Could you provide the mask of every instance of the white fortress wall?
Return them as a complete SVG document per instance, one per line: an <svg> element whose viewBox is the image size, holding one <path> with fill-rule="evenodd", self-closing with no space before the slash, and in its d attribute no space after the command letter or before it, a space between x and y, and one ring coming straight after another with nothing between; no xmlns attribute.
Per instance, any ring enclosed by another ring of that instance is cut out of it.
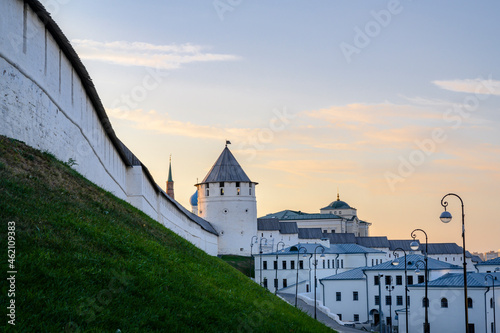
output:
<svg viewBox="0 0 500 333"><path fill-rule="evenodd" d="M211 224L199 220L186 213L180 205L169 198L156 184L147 170L116 137L88 74L62 33L38 1L1 0L0 8L0 134L20 140L33 147L52 153L60 160L67 162L72 159L77 163L74 168L92 182L130 203L211 255L217 255L217 235Z"/></svg>

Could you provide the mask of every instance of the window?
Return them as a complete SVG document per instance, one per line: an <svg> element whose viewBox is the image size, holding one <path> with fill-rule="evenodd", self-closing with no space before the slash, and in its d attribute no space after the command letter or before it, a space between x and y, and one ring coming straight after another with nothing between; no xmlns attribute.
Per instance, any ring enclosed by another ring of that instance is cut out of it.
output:
<svg viewBox="0 0 500 333"><path fill-rule="evenodd" d="M441 301L441 308L448 308L448 302L446 298L442 298Z"/></svg>
<svg viewBox="0 0 500 333"><path fill-rule="evenodd" d="M378 276L374 276L374 285L379 285L380 281L379 280L380 277L377 275Z"/></svg>
<svg viewBox="0 0 500 333"><path fill-rule="evenodd" d="M337 314L339 318L339 320L342 320L342 314Z"/></svg>
<svg viewBox="0 0 500 333"><path fill-rule="evenodd" d="M303 260L300 260L299 263L299 269L304 269Z"/></svg>
<svg viewBox="0 0 500 333"><path fill-rule="evenodd" d="M240 188L237 188L237 195L240 195Z"/></svg>
<svg viewBox="0 0 500 333"><path fill-rule="evenodd" d="M329 270L330 268L330 259L327 260L327 266Z"/></svg>
<svg viewBox="0 0 500 333"><path fill-rule="evenodd" d="M275 289L278 289L278 279L274 279L274 285Z"/></svg>
<svg viewBox="0 0 500 333"><path fill-rule="evenodd" d="M473 308L473 300L469 297L467 301L469 302L467 302L468 304L468 308Z"/></svg>
<svg viewBox="0 0 500 333"><path fill-rule="evenodd" d="M287 286L287 279L283 279L283 288L286 288Z"/></svg>
<svg viewBox="0 0 500 333"><path fill-rule="evenodd" d="M471 333L475 333L475 328L474 324L470 324L469 322L468 327L468 332Z"/></svg>
<svg viewBox="0 0 500 333"><path fill-rule="evenodd" d="M220 187L224 187L224 182L220 182Z"/></svg>
<svg viewBox="0 0 500 333"><path fill-rule="evenodd" d="M380 305L380 299L379 295L375 295L375 305L378 305L376 306Z"/></svg>
<svg viewBox="0 0 500 333"><path fill-rule="evenodd" d="M493 298L490 298L490 308L493 308Z"/></svg>
<svg viewBox="0 0 500 333"><path fill-rule="evenodd" d="M385 301L386 305L392 305L392 297L388 295L385 296Z"/></svg>
<svg viewBox="0 0 500 333"><path fill-rule="evenodd" d="M283 261L282 263L282 267L284 270L287 269L286 261Z"/></svg>
<svg viewBox="0 0 500 333"><path fill-rule="evenodd" d="M396 285L402 285L402 277L401 275L397 275L396 278Z"/></svg>
<svg viewBox="0 0 500 333"><path fill-rule="evenodd" d="M343 263L343 259L341 259L341 268L345 267L344 266Z"/></svg>
<svg viewBox="0 0 500 333"><path fill-rule="evenodd" d="M268 282L267 278L264 278L263 283L264 288L268 289L266 288L268 288Z"/></svg>
<svg viewBox="0 0 500 333"><path fill-rule="evenodd" d="M387 326L391 326L391 319L393 318L390 317L386 317L386 324Z"/></svg>
<svg viewBox="0 0 500 333"><path fill-rule="evenodd" d="M277 270L278 265L277 261L273 261L273 269L276 270Z"/></svg>
<svg viewBox="0 0 500 333"><path fill-rule="evenodd" d="M372 257L371 262L371 266L374 266L374 260Z"/></svg>
<svg viewBox="0 0 500 333"><path fill-rule="evenodd" d="M224 195L224 188L220 188L220 194L221 196Z"/></svg>
<svg viewBox="0 0 500 333"><path fill-rule="evenodd" d="M421 275L419 275L418 278L418 284L424 283L425 281L425 277Z"/></svg>
<svg viewBox="0 0 500 333"><path fill-rule="evenodd" d="M359 321L359 314L354 314L354 321L357 322Z"/></svg>
<svg viewBox="0 0 500 333"><path fill-rule="evenodd" d="M249 195L252 195L252 191L250 187L249 191Z"/></svg>
<svg viewBox="0 0 500 333"><path fill-rule="evenodd" d="M391 285L392 280L392 276L386 275L385 278L385 285Z"/></svg>
<svg viewBox="0 0 500 333"><path fill-rule="evenodd" d="M263 261L263 269L266 270L267 270L267 261Z"/></svg>
<svg viewBox="0 0 500 333"><path fill-rule="evenodd" d="M407 296L407 306L410 307L410 296Z"/></svg>
<svg viewBox="0 0 500 333"><path fill-rule="evenodd" d="M430 306L428 304L428 299L424 297L422 300L422 307L426 307Z"/></svg>
<svg viewBox="0 0 500 333"><path fill-rule="evenodd" d="M357 301L359 300L359 296L357 291L353 291L353 301Z"/></svg>
<svg viewBox="0 0 500 333"><path fill-rule="evenodd" d="M403 296L396 296L396 299L397 303L396 303L398 306L402 306L403 304Z"/></svg>
<svg viewBox="0 0 500 333"><path fill-rule="evenodd" d="M327 268L325 267L326 263L324 259L322 262L323 269Z"/></svg>
<svg viewBox="0 0 500 333"><path fill-rule="evenodd" d="M236 182L236 187L240 187L240 182Z"/></svg>
<svg viewBox="0 0 500 333"><path fill-rule="evenodd" d="M336 301L341 301L341 292L336 292Z"/></svg>
<svg viewBox="0 0 500 333"><path fill-rule="evenodd" d="M295 269L295 261L292 260L290 263L290 269L293 269L291 270Z"/></svg>
<svg viewBox="0 0 500 333"><path fill-rule="evenodd" d="M336 232L337 231L333 229L332 231L331 229L331 232L332 234Z"/></svg>
<svg viewBox="0 0 500 333"><path fill-rule="evenodd" d="M409 276L407 277L408 281L408 285L413 285L413 276Z"/></svg>

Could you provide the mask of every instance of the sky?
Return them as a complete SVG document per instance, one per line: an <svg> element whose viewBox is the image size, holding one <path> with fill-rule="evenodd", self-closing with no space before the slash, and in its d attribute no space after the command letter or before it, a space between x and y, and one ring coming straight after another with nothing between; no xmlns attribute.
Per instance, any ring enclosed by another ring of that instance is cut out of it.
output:
<svg viewBox="0 0 500 333"><path fill-rule="evenodd" d="M165 187L171 155L176 200L189 209L189 198L195 191L194 183L203 179L229 140L231 150L249 177L257 183L258 216L289 209L315 213L336 199L338 190L341 199L357 209L359 218L371 223L370 236L386 236L390 239L409 239L413 229L426 230L430 242L453 242L461 245L461 202L451 195L448 209L454 217L448 225L440 222L441 200L446 193L457 193L465 204L466 250L482 252L500 249L500 82L499 3L495 1L298 1L230 0L198 1L151 0L147 1L42 0L81 58L91 76L117 135L148 168L159 185Z"/></svg>

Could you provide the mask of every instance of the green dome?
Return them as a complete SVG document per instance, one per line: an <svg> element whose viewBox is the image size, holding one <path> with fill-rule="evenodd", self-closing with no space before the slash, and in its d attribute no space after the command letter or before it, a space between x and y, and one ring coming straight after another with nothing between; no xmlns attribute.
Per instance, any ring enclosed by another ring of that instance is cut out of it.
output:
<svg viewBox="0 0 500 333"><path fill-rule="evenodd" d="M351 208L347 203L343 201L338 200L331 203L331 204L326 207L326 208L337 209L351 209Z"/></svg>

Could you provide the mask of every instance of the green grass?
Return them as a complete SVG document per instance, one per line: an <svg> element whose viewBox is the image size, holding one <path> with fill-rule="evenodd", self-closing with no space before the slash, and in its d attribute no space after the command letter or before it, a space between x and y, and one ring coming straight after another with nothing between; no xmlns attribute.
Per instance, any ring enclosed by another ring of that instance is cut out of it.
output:
<svg viewBox="0 0 500 333"><path fill-rule="evenodd" d="M220 257L222 260L238 270L248 277L252 277L252 279L255 275L254 266L254 259L253 257L249 257L232 255L224 255Z"/></svg>
<svg viewBox="0 0 500 333"><path fill-rule="evenodd" d="M64 163L58 161L50 154L31 149L20 142L0 136L0 234L2 279L0 305L3 310L0 331L17 332L115 332L119 329L125 332L332 332L328 328L280 300L219 258L209 256L130 205L92 184ZM14 221L16 230L16 326L7 325L8 286L6 282L7 262L7 221Z"/></svg>

